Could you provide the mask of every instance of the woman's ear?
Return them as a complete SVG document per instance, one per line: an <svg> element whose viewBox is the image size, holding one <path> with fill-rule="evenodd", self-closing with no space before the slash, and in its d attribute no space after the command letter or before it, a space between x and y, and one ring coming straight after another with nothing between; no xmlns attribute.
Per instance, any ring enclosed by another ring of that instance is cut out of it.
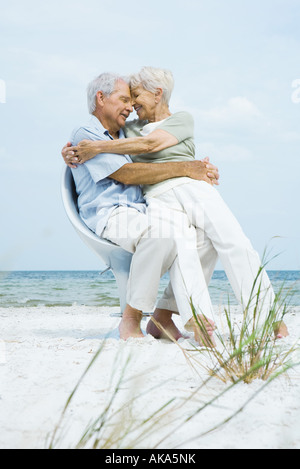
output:
<svg viewBox="0 0 300 469"><path fill-rule="evenodd" d="M161 101L163 93L163 89L161 88L157 88L155 92L155 103L159 103Z"/></svg>

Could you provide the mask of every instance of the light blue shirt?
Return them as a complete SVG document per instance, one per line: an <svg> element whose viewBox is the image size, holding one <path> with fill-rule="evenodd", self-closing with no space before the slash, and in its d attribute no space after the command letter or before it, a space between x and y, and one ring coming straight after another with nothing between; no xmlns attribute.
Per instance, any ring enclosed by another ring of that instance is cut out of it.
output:
<svg viewBox="0 0 300 469"><path fill-rule="evenodd" d="M113 210L119 206L127 206L133 208L145 214L146 206L140 185L125 185L108 177L126 164L133 162L128 155L122 155L102 153L81 165L77 165L77 168L72 170L78 196L78 205L79 213L82 219L89 228L100 236L101 235ZM85 139L92 140L107 140L112 139L108 132L102 125L100 121L95 116L91 116L90 120L87 125L78 127L73 130L70 140L73 145L77 145L80 141ZM124 138L124 132L120 130L119 137Z"/></svg>

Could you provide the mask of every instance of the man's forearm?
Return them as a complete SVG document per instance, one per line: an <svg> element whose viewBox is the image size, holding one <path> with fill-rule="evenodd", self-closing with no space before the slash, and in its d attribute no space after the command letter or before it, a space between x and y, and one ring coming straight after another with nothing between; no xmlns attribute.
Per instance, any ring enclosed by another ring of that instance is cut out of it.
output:
<svg viewBox="0 0 300 469"><path fill-rule="evenodd" d="M194 160L193 162L179 162L157 163L130 163L126 164L121 168L110 176L111 178L128 185L144 185L155 184L171 178L186 176L196 179L210 181L207 177L207 172L206 165L199 161L195 164Z"/></svg>

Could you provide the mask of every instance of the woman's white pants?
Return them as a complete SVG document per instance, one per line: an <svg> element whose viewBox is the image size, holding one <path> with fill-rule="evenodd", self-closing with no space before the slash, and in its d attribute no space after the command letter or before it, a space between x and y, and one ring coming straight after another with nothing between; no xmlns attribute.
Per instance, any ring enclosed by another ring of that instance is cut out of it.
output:
<svg viewBox="0 0 300 469"><path fill-rule="evenodd" d="M168 213L172 212L179 222L174 222L175 230L186 220L189 225L185 230L195 228L197 251L193 247L193 243L185 243L183 237L179 237L177 243L179 270L175 263L170 271L171 285L168 286L158 304L159 308L179 311L185 324L192 316L191 308L187 304L187 298L191 298L197 310L209 317L212 311L212 307L208 294L207 287L215 266L217 257L219 257L237 299L244 306L248 306L254 310L259 292L259 306L262 319L266 317L274 300L274 292L266 271L262 267L258 253L254 250L249 240L245 235L240 225L225 203L217 190L206 182L196 180L178 186L155 197L146 199L152 211L160 209ZM182 286L180 275L184 276L185 292L178 293ZM196 258L201 264L200 268ZM184 231L182 225L180 230Z"/></svg>

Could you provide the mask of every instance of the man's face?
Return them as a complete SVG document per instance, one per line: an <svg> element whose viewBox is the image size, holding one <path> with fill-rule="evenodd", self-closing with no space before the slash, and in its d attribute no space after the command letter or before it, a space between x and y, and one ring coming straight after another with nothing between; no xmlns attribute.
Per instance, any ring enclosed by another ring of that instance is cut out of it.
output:
<svg viewBox="0 0 300 469"><path fill-rule="evenodd" d="M115 89L109 97L103 96L103 115L105 116L105 120L109 123L109 128L114 128L118 130L124 126L127 118L133 110L131 102L131 95L129 87L125 82L120 80L116 84Z"/></svg>

